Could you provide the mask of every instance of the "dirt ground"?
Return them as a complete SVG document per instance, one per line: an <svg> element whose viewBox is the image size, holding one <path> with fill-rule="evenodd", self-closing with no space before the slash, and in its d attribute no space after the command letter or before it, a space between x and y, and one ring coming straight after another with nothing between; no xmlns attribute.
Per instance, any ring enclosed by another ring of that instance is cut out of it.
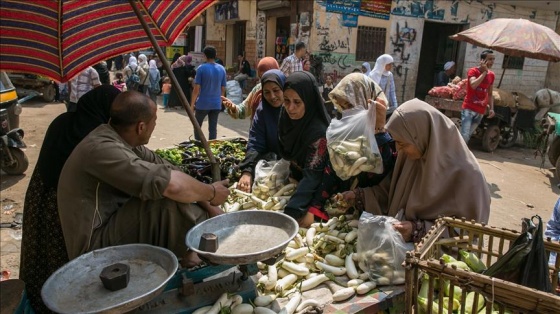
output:
<svg viewBox="0 0 560 314"><path fill-rule="evenodd" d="M520 222L522 218L538 214L546 221L550 218L553 206L558 197L559 190L556 186L559 182L554 177L551 164L546 160L543 168L539 167L542 159L534 157L534 150L524 148L519 145L509 149L499 149L492 153L482 152L479 143L474 142L471 147L483 170L492 194L492 209L490 217L490 225L517 230L520 230ZM29 168L24 175L16 176L1 175L1 192L0 217L2 222L12 222L17 212L23 212L23 203L29 180L34 168L47 127L54 118L66 110L62 103L44 103L39 100L33 100L24 104L20 125L25 130L26 153L30 162ZM193 128L184 110L167 110L159 109L156 127L148 147L152 149L168 147L189 139L193 134ZM3 227L0 231L0 270L7 270L11 272L11 278L19 278L19 256L21 240L21 231ZM249 120L235 120L223 113L219 116L218 137L248 137ZM207 136L207 122L202 127Z"/></svg>

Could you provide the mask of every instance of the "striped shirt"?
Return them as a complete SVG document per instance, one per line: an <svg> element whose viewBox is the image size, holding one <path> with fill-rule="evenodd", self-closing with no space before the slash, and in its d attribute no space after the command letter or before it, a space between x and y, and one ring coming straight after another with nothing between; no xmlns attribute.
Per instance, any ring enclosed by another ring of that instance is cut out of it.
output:
<svg viewBox="0 0 560 314"><path fill-rule="evenodd" d="M70 102L77 103L80 97L97 86L101 85L98 73L94 68L90 66L83 71L77 76L70 80L71 88L70 98Z"/></svg>

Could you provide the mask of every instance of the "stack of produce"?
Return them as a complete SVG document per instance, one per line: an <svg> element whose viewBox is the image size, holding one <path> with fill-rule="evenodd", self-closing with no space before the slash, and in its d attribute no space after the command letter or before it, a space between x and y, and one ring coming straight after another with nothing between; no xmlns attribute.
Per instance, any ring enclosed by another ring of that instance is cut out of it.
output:
<svg viewBox="0 0 560 314"><path fill-rule="evenodd" d="M439 313L440 306L444 308L443 313L464 313L468 314L475 313L487 313L485 306L486 302L484 296L474 291L465 291L461 288L452 284L449 280L443 279L443 285L433 283L434 292L433 297L433 302L429 303L428 299L428 295L430 291L430 279L428 275L423 275L418 296L419 313L426 313L430 307L433 313ZM458 260L449 255L443 254L440 259L448 266L472 272L481 273L487 269L486 265L478 258L476 254L463 250L458 251L462 260ZM498 309L491 309L490 313L499 313ZM443 294L443 302L439 303L440 298L440 294ZM511 313L507 308L504 313ZM441 291L437 287L444 287Z"/></svg>
<svg viewBox="0 0 560 314"><path fill-rule="evenodd" d="M202 182L208 183L212 183L211 165L201 142L195 140L191 140L182 143L173 148L157 149L156 154L182 169L186 173ZM222 179L229 179L231 183L239 180L241 174L238 165L244 160L247 143L246 139L238 138L238 139L214 141L209 142L210 148L220 167Z"/></svg>

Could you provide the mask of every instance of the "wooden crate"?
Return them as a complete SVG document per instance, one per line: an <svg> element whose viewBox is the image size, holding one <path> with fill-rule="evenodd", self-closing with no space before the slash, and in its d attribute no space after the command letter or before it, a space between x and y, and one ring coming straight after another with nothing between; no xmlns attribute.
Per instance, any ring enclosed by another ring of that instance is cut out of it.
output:
<svg viewBox="0 0 560 314"><path fill-rule="evenodd" d="M443 302L443 292L436 296L435 290L443 291L443 280L450 280L452 290L455 285L463 289L462 302L464 305L467 292L476 291L486 298L486 309L490 309L494 303L502 314L506 308L518 313L558 313L560 309L560 297L551 293L547 293L510 282L480 274L446 266L439 258L445 253L455 257L458 261L458 249L463 249L475 253L488 267L506 252L521 232L501 228L491 227L481 224L453 218L445 217L437 220L435 225L415 248L414 252L408 252L405 262L406 274L406 313L418 313L418 296L421 276L425 274L429 277L428 305L433 301ZM560 269L560 255L554 266L549 268L554 291L558 285L558 273ZM552 252L560 253L560 243L545 239L545 246L547 253ZM439 313L452 313L441 306Z"/></svg>

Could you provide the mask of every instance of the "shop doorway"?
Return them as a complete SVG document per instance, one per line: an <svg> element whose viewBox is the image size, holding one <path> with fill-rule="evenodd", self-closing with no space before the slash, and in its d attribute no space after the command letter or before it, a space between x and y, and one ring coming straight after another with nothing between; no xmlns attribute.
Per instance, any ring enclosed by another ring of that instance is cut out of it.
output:
<svg viewBox="0 0 560 314"><path fill-rule="evenodd" d="M234 38L233 47L232 54L233 52L232 58L233 62L237 64L237 57L239 54L244 55L245 51L245 47L246 27L246 22L244 21L242 22L238 22L234 24Z"/></svg>
<svg viewBox="0 0 560 314"><path fill-rule="evenodd" d="M462 74L462 67L464 59L465 49L460 48L465 46L463 43L449 39L449 36L457 33L465 29L468 25L460 24L450 24L425 21L424 26L422 43L418 69L418 73L415 92L415 97L424 100L429 90L433 87L436 74L440 72L447 61L454 61L457 67L455 76Z"/></svg>
<svg viewBox="0 0 560 314"><path fill-rule="evenodd" d="M283 17L278 17L276 20L276 36L275 41L274 56L280 65L283 60L286 57L290 54L288 40L290 33L290 16Z"/></svg>

